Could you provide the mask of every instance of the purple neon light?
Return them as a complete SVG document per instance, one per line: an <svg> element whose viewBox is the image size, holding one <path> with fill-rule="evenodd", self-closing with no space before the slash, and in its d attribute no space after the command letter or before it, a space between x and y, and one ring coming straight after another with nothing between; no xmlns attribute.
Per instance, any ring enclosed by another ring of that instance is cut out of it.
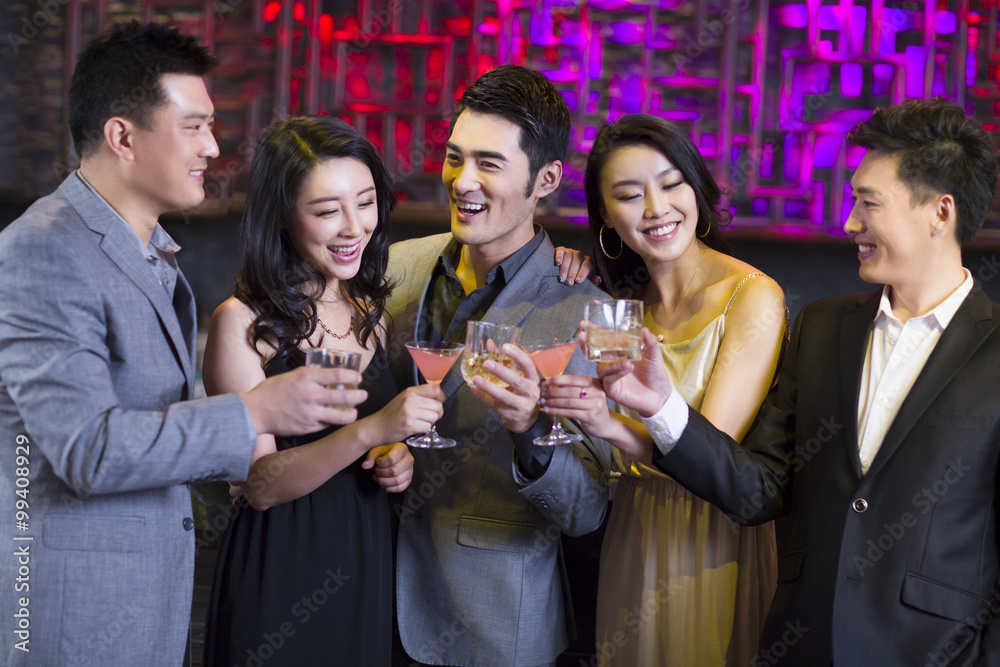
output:
<svg viewBox="0 0 1000 667"><path fill-rule="evenodd" d="M864 73L864 67L859 63L843 63L840 68L840 91L842 96L846 98L855 98L860 97L863 91Z"/></svg>
<svg viewBox="0 0 1000 667"><path fill-rule="evenodd" d="M791 4L778 7L778 20L781 25L785 27L797 29L803 29L807 27L808 23L808 12L805 4Z"/></svg>
<svg viewBox="0 0 1000 667"><path fill-rule="evenodd" d="M921 98L924 94L923 88L924 78L923 76L925 63L924 48L919 45L911 45L906 47L904 53L905 93L906 97Z"/></svg>
<svg viewBox="0 0 1000 667"><path fill-rule="evenodd" d="M821 169L828 169L834 167L837 153L843 141L843 136L838 134L824 134L817 137L816 145L814 151L813 167Z"/></svg>
<svg viewBox="0 0 1000 667"><path fill-rule="evenodd" d="M882 97L891 95L892 91L892 84L896 69L893 65L885 64L875 64L872 68L873 79L872 84L872 95L876 97Z"/></svg>
<svg viewBox="0 0 1000 667"><path fill-rule="evenodd" d="M841 29L841 14L839 6L824 5L820 7L818 18L819 30L829 30L836 31Z"/></svg>
<svg viewBox="0 0 1000 667"><path fill-rule="evenodd" d="M935 33L939 35L953 34L956 30L957 26L957 17L954 11L937 11L935 17Z"/></svg>
<svg viewBox="0 0 1000 667"><path fill-rule="evenodd" d="M851 8L850 33L848 39L850 52L855 53L863 53L866 49L867 7L856 5Z"/></svg>

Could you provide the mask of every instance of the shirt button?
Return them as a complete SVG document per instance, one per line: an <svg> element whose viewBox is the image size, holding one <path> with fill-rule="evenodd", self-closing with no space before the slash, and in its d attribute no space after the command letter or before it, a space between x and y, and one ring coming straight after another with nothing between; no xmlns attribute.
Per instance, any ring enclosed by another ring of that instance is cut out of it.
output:
<svg viewBox="0 0 1000 667"><path fill-rule="evenodd" d="M869 469L871 465L871 461L867 459L861 461L862 466L864 470L865 470Z"/></svg>
<svg viewBox="0 0 1000 667"><path fill-rule="evenodd" d="M868 506L867 500L861 498L855 500L852 505L855 512L859 513L863 513L867 510Z"/></svg>
<svg viewBox="0 0 1000 667"><path fill-rule="evenodd" d="M184 530L189 531L193 529L194 525L193 519L189 517L185 517L182 523Z"/></svg>
<svg viewBox="0 0 1000 667"><path fill-rule="evenodd" d="M880 406L884 407L888 406L890 402L888 398L882 397L884 398L880 398L878 402Z"/></svg>

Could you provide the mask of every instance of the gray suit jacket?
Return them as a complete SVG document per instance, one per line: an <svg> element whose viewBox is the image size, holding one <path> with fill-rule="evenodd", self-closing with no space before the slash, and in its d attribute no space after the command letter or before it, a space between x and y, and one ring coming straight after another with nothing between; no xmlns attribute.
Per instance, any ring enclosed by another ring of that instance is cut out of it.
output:
<svg viewBox="0 0 1000 667"><path fill-rule="evenodd" d="M255 437L244 403L235 395L185 402L193 393L196 325L192 292L181 273L172 300L142 256L136 235L73 173L54 194L40 200L0 234L0 441L5 454L0 459L0 539L6 545L0 558L0 613L6 626L0 634L0 663L7 665L180 665L184 654L192 593L194 546L188 482L246 477ZM22 501L24 528L15 527L15 501Z"/></svg>
<svg viewBox="0 0 1000 667"><path fill-rule="evenodd" d="M402 643L411 657L430 664L498 666L549 664L566 648L569 609L559 547L560 534L581 535L599 527L607 507L608 443L589 440L577 447L558 447L544 475L530 484L518 484L513 473L513 441L495 413L475 397L463 381L457 364L441 384L447 398L438 431L460 443L451 450L412 450L416 462L412 484L394 510L400 521L397 560L397 610ZM587 301L603 295L592 283L570 287L559 283L552 243L546 238L496 298L483 320L522 327L522 340L572 336L577 329ZM402 344L415 337L417 321L434 305L422 303L435 261L453 239L450 233L394 244L390 251L389 274L398 283L386 310L391 318L390 359L400 387L417 383L417 373ZM594 369L577 350L566 372L593 376Z"/></svg>

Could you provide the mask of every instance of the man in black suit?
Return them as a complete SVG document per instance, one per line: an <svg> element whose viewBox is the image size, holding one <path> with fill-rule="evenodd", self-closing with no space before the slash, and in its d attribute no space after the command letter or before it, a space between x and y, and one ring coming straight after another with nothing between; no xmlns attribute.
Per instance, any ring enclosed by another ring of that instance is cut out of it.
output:
<svg viewBox="0 0 1000 667"><path fill-rule="evenodd" d="M854 206L844 228L858 246L861 278L885 286L874 292L837 297L807 306L797 319L777 385L765 401L758 422L741 445L716 429L673 393L654 339L647 334L643 360L602 365L599 371L609 397L642 413L655 442L649 455L658 467L744 524L759 524L790 512L792 532L779 567L779 581L755 665L922 665L1000 665L1000 609L997 489L1000 453L1000 305L992 303L962 264L960 246L977 235L997 188L997 151L988 134L959 107L945 101L912 101L882 109L850 131L849 142L868 150L852 179Z"/></svg>

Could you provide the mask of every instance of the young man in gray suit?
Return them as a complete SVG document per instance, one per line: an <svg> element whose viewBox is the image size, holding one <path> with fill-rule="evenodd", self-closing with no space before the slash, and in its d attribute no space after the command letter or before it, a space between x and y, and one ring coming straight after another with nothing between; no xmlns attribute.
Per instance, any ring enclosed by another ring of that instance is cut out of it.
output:
<svg viewBox="0 0 1000 667"><path fill-rule="evenodd" d="M81 56L70 89L70 123L81 166L51 195L40 200L0 234L0 444L0 507L5 518L0 537L6 546L0 560L0 663L7 665L180 665L184 656L192 595L194 544L188 482L245 478L258 433L303 434L355 419L355 413L325 406L360 403L366 392L327 390L324 385L359 380L355 372L301 370L270 379L249 392L193 401L196 319L191 289L174 260L177 247L157 222L162 213L196 206L204 199L203 178L208 159L219 154L212 134L213 108L202 78L217 62L197 41L165 26L132 24L114 29L91 43Z"/></svg>
<svg viewBox="0 0 1000 667"><path fill-rule="evenodd" d="M397 613L401 642L408 656L396 654L398 664L471 665L551 665L567 645L567 626L571 621L559 544L561 534L580 535L599 528L607 505L607 443L586 441L579 446L535 447L531 439L548 432L551 421L538 411L539 379L526 355L515 352L527 375L496 370L512 383L509 390L466 386L456 365L441 385L447 398L438 431L459 441L451 450L415 450L414 483L394 508L399 519L397 566ZM418 382L416 371L402 347L407 340L464 341L467 321L482 320L522 327L521 342L572 338L584 313L585 302L602 295L590 281L574 288L560 281L551 242L533 218L538 201L559 187L571 120L563 98L542 74L514 66L504 66L483 74L464 94L452 119L442 177L451 205L451 233L403 242L391 247L389 268L397 286L386 308L392 323L391 353L399 387ZM593 367L576 351L567 372L592 375Z"/></svg>

